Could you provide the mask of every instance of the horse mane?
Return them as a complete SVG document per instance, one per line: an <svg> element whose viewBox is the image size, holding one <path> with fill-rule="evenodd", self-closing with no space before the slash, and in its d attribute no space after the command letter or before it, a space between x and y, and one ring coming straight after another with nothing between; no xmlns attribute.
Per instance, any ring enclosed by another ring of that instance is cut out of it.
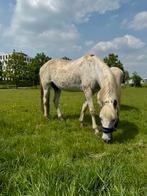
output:
<svg viewBox="0 0 147 196"><path fill-rule="evenodd" d="M101 88L99 92L99 96L100 100L104 101L109 100L114 100L114 99L118 100L117 86L115 77L114 76L111 70L110 69L99 57L95 56L94 56L96 63L100 66L101 66L102 71L101 75L102 79L101 83L102 82Z"/></svg>
<svg viewBox="0 0 147 196"><path fill-rule="evenodd" d="M105 102L107 100L114 100L114 99L118 100L116 85L115 86L113 85L109 82L107 82L107 86L102 87L99 92L99 98L100 100Z"/></svg>

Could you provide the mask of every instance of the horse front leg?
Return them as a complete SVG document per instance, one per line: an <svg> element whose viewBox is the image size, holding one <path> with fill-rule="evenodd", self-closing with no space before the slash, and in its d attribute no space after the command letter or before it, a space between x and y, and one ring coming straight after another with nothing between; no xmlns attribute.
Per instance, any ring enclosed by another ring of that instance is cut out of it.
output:
<svg viewBox="0 0 147 196"><path fill-rule="evenodd" d="M85 89L84 88L85 97L87 101L88 107L89 105L89 110L91 115L92 121L92 128L94 129L95 133L95 134L99 133L98 127L96 123L95 112L93 101L93 94L91 89L89 88Z"/></svg>
<svg viewBox="0 0 147 196"><path fill-rule="evenodd" d="M88 103L85 97L84 100L81 111L79 119L80 123L80 127L82 128L83 127L83 123L85 112L86 111L88 107Z"/></svg>

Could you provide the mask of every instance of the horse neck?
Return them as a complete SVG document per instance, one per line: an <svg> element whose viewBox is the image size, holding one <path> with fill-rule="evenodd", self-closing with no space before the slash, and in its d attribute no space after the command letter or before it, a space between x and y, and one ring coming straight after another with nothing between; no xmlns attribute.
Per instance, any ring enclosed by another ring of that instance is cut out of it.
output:
<svg viewBox="0 0 147 196"><path fill-rule="evenodd" d="M103 101L110 100L112 101L116 99L117 101L117 92L116 87L117 89L116 84L116 82L115 84L113 77L111 81L111 79L107 79L107 76L104 80L104 83L101 89L101 93Z"/></svg>
<svg viewBox="0 0 147 196"><path fill-rule="evenodd" d="M116 99L117 101L117 88L116 84L115 79L111 72L107 66L103 61L100 61L98 64L97 68L99 69L97 69L98 75L98 81L101 89L100 91L100 95L103 101L108 100L112 100Z"/></svg>

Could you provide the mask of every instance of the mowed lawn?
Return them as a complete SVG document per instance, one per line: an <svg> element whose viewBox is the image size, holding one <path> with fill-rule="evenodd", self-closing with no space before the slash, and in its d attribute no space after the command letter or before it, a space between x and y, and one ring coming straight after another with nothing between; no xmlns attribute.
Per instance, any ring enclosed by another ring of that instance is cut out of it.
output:
<svg viewBox="0 0 147 196"><path fill-rule="evenodd" d="M101 139L101 134L97 137L93 132L91 126L91 118L89 112L86 113L85 122L85 127L81 129L78 120L82 103L83 97L82 93L63 92L61 97L60 106L66 120L61 122L57 120L55 111L52 103L53 97L53 92L51 92L51 113L50 120L46 121L43 117L40 108L40 94L39 89L0 90L0 195L12 195L17 196L19 195L44 196L64 195L75 196L81 195L86 196L98 195L127 196L138 196L147 195L147 88L124 88L122 91L122 100L120 116L120 122L117 130L114 134L114 140L113 144L105 144ZM99 110L95 98L95 108L98 114ZM97 120L99 124L98 115Z"/></svg>

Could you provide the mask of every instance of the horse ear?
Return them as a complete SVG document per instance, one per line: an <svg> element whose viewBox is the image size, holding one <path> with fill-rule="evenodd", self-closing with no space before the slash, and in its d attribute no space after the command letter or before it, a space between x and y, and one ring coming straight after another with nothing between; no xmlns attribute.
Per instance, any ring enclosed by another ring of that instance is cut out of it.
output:
<svg viewBox="0 0 147 196"><path fill-rule="evenodd" d="M117 105L117 100L115 99L113 104L115 109L116 109Z"/></svg>

